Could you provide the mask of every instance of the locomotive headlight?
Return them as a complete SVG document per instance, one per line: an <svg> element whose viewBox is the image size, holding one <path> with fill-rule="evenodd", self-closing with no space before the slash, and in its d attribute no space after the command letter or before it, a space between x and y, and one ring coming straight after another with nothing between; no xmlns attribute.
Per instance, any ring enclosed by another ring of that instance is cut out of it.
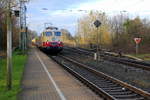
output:
<svg viewBox="0 0 150 100"><path fill-rule="evenodd" d="M48 40L46 43L47 47L49 44Z"/></svg>

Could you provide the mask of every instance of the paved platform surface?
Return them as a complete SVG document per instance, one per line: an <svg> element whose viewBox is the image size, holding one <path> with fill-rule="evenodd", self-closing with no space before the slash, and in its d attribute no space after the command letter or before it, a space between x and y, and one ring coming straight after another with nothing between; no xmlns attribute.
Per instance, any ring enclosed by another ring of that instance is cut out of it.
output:
<svg viewBox="0 0 150 100"><path fill-rule="evenodd" d="M33 48L34 49L31 49L29 53L29 57L26 65L25 70L23 77L22 84L23 91L19 94L18 99L21 100L102 100L99 96L95 95L92 91L77 80L66 71L57 64L46 55L37 49Z"/></svg>

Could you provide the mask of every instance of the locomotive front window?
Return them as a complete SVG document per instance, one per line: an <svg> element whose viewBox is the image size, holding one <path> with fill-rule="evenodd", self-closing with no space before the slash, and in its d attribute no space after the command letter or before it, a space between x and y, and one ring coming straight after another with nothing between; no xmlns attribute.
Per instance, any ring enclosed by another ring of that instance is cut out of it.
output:
<svg viewBox="0 0 150 100"><path fill-rule="evenodd" d="M45 32L46 36L52 36L52 32Z"/></svg>
<svg viewBox="0 0 150 100"><path fill-rule="evenodd" d="M55 32L55 36L61 36L61 32Z"/></svg>

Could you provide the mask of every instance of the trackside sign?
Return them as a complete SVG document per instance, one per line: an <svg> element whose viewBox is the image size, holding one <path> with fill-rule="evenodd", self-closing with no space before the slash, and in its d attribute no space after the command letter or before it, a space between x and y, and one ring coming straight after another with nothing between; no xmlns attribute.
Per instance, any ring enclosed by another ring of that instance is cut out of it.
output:
<svg viewBox="0 0 150 100"><path fill-rule="evenodd" d="M138 44L141 42L141 38L134 38L135 43Z"/></svg>

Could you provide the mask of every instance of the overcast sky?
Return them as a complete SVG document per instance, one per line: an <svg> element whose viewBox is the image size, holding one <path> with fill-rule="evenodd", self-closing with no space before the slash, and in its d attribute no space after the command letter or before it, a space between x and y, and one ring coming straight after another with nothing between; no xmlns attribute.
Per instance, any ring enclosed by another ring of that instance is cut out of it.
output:
<svg viewBox="0 0 150 100"><path fill-rule="evenodd" d="M81 10L86 10L87 12L91 10L100 10L103 12L105 12L110 16L121 13L119 12L122 11L127 11L126 13L130 14L130 16L139 16L143 18L146 17L146 18L150 18L150 8L149 3L150 5L150 0L31 0L27 5L28 10L27 13L27 19L29 28L38 32L39 35L43 30L44 28L44 23L51 23L55 26L59 27L60 29L63 28L68 29L71 33L73 36L75 33L75 31L77 27L77 22L78 18L79 18L86 14L86 12L84 11L78 11ZM45 10L42 9L44 8Z"/></svg>

